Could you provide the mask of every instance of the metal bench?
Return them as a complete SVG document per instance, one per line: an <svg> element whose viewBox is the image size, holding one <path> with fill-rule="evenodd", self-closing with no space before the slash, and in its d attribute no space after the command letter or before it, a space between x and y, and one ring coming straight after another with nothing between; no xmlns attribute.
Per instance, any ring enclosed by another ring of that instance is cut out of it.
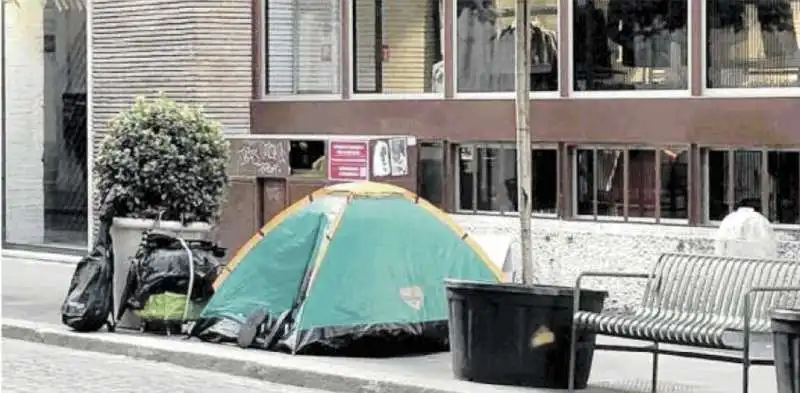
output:
<svg viewBox="0 0 800 393"><path fill-rule="evenodd" d="M748 393L749 366L774 364L769 312L776 308L800 308L800 262L791 260L754 259L668 253L661 256L650 274L593 272L583 272L576 281L570 352L569 391L574 391L574 383L578 334L586 332L631 339L648 341L653 344L642 346L614 345L596 345L594 349L652 353L652 392L657 393L658 355L662 354L743 364L742 385L743 393ZM631 278L647 280L641 305L630 311L593 313L579 310L581 283L586 277Z"/></svg>

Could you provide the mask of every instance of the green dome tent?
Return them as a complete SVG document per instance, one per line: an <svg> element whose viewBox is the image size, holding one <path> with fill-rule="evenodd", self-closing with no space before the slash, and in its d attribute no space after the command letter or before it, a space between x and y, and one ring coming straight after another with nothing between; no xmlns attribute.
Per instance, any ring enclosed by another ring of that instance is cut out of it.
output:
<svg viewBox="0 0 800 393"><path fill-rule="evenodd" d="M211 341L235 341L243 327L254 325L247 319L259 314L257 324L267 314L261 347L285 350L292 353L389 355L398 350L409 350L413 347L442 350L447 348L447 303L443 280L450 278L496 282L502 275L473 239L467 236L446 214L409 191L391 185L369 182L359 182L334 185L317 191L291 206L268 223L236 254L216 283L216 290L190 334Z"/></svg>

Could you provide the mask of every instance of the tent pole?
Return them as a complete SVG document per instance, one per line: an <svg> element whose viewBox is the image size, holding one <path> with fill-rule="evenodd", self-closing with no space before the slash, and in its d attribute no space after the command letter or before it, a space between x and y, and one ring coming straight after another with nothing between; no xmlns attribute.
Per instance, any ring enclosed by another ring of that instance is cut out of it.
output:
<svg viewBox="0 0 800 393"><path fill-rule="evenodd" d="M518 203L519 211L522 262L521 263L523 283L531 286L534 280L531 253L531 224L532 208L531 204L532 174L532 148L529 124L530 104L530 43L529 45L531 27L529 22L528 5L527 0L517 0L515 15L516 22L515 37L515 80L516 102L516 132L518 177L517 186Z"/></svg>

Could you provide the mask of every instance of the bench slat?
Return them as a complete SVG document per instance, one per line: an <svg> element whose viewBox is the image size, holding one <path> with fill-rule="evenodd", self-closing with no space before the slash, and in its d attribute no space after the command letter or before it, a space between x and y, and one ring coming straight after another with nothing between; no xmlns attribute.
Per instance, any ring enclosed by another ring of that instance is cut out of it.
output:
<svg viewBox="0 0 800 393"><path fill-rule="evenodd" d="M654 279L649 283L641 307L697 314L710 314L715 316L725 324L738 325L743 323L744 297L749 289L755 287L783 287L800 286L800 263L792 260L779 260L736 258L717 256L667 253L661 256L653 270ZM779 306L798 306L798 295L790 293L769 293L756 295L753 304L754 315L752 321L754 330L761 331L769 328L769 310Z"/></svg>

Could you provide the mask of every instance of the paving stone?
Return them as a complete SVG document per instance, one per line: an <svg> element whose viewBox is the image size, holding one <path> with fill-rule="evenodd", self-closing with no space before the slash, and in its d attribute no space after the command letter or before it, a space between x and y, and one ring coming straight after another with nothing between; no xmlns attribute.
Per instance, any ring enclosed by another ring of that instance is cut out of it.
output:
<svg viewBox="0 0 800 393"><path fill-rule="evenodd" d="M164 363L139 360L127 357L72 350L58 347L15 340L2 339L2 387L4 393L30 393L34 392L63 393L83 392L88 393L155 393L159 392L182 393L215 392L242 393L328 393L323 391L280 385L218 373L190 369Z"/></svg>

